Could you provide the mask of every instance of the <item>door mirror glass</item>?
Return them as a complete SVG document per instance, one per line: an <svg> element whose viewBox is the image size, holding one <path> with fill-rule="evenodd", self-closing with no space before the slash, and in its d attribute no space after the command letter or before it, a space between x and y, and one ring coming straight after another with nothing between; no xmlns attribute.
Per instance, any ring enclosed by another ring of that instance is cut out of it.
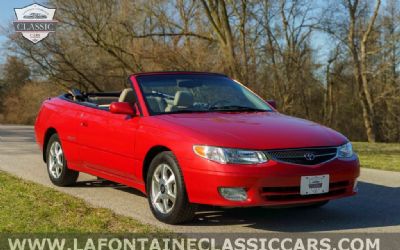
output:
<svg viewBox="0 0 400 250"><path fill-rule="evenodd" d="M135 116L136 114L136 113L132 105L127 102L112 102L110 106L110 112L116 114L123 114Z"/></svg>

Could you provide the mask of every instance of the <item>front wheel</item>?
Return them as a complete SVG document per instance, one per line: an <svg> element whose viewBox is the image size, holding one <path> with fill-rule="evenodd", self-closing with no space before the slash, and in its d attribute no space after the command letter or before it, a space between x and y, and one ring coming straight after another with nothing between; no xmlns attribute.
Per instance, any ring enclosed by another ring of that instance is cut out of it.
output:
<svg viewBox="0 0 400 250"><path fill-rule="evenodd" d="M58 186L68 186L74 184L79 176L79 172L72 170L67 167L67 162L64 155L60 140L57 134L53 134L50 138L47 147L46 151L47 161L47 168L49 177L52 183Z"/></svg>
<svg viewBox="0 0 400 250"><path fill-rule="evenodd" d="M146 188L148 196L148 201L152 212L157 219L165 223L172 224L177 224L189 221L193 219L196 208L194 204L189 203L183 178L180 168L176 159L172 152L166 151L157 155L151 162L146 182Z"/></svg>

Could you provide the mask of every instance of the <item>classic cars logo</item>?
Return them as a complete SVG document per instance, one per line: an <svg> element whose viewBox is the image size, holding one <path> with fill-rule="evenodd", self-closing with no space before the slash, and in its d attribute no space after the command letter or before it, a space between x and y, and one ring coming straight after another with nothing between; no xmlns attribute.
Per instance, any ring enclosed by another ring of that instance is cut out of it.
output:
<svg viewBox="0 0 400 250"><path fill-rule="evenodd" d="M14 27L17 32L21 32L24 37L34 43L36 43L47 37L49 33L55 31L57 21L53 19L56 9L48 8L41 5L35 3L35 4L30 5L23 8L14 8L17 17L17 21L14 21Z"/></svg>

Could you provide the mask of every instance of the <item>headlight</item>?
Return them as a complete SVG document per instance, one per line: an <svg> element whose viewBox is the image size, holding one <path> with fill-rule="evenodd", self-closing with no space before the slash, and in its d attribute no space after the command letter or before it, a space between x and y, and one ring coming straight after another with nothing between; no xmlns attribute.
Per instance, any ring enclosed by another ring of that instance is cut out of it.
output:
<svg viewBox="0 0 400 250"><path fill-rule="evenodd" d="M349 158L353 156L353 153L352 144L349 142L343 145L338 147L338 151L337 152L338 158Z"/></svg>
<svg viewBox="0 0 400 250"><path fill-rule="evenodd" d="M253 164L264 163L268 161L266 155L261 151L247 150L239 149L225 148L209 146L195 145L192 150L198 155L204 158L223 164L231 163L238 164Z"/></svg>

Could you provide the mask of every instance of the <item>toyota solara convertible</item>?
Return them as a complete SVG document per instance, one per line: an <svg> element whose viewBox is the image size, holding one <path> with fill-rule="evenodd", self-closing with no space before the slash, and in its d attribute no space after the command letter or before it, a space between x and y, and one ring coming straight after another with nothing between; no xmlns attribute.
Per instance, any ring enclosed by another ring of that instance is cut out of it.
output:
<svg viewBox="0 0 400 250"><path fill-rule="evenodd" d="M191 72L157 72L134 74L129 79L129 87L118 92L102 93L83 93L78 90L44 101L35 124L36 138L41 149L50 179L55 185L64 186L73 185L77 180L80 171L135 188L147 195L150 208L156 218L166 223L177 224L192 219L198 204L226 207L243 207L256 206L277 207L300 206L318 207L324 205L330 200L354 195L357 191L357 178L359 174L359 162L348 139L334 130L309 121L284 115L276 111L274 102L265 101L243 85L222 74Z"/></svg>

